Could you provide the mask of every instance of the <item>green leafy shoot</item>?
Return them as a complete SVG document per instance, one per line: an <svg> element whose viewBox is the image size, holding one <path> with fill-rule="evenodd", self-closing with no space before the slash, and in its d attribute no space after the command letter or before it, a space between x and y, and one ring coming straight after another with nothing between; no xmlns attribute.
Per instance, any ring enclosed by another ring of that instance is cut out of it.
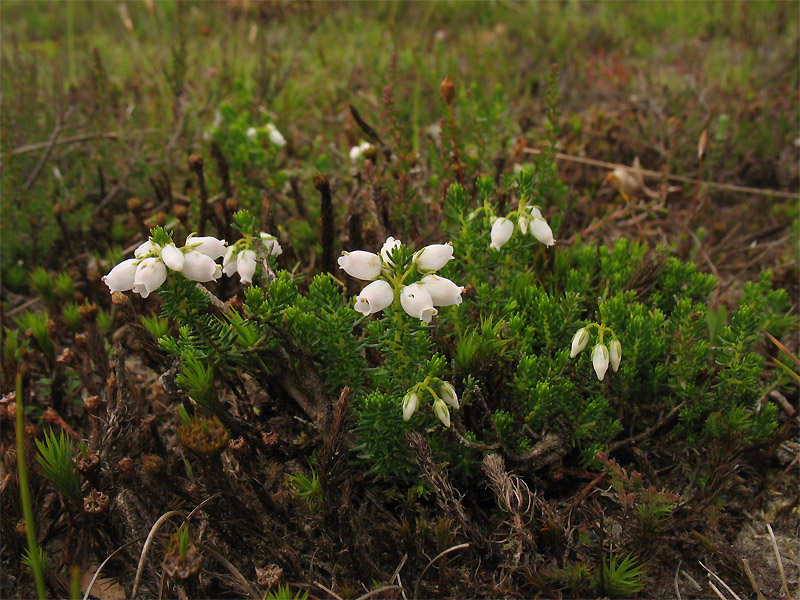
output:
<svg viewBox="0 0 800 600"><path fill-rule="evenodd" d="M288 479L296 494L306 502L310 510L314 510L322 498L322 489L320 480L312 466L310 470L312 474L310 478L301 472L297 475L288 475Z"/></svg>
<svg viewBox="0 0 800 600"><path fill-rule="evenodd" d="M78 506L82 503L81 487L79 474L73 460L72 450L67 435L61 430L57 438L53 430L45 431L45 441L35 440L40 453L37 458L46 479L68 500Z"/></svg>
<svg viewBox="0 0 800 600"><path fill-rule="evenodd" d="M636 558L629 554L620 560L618 555L612 553L608 556L608 560L603 560L602 569L596 574L599 579L599 591L613 598L630 598L644 588L646 582L644 568L637 564Z"/></svg>
<svg viewBox="0 0 800 600"><path fill-rule="evenodd" d="M276 589L268 593L265 597L266 600L307 600L309 593L308 591L299 591L293 595L289 586L287 585L278 585Z"/></svg>

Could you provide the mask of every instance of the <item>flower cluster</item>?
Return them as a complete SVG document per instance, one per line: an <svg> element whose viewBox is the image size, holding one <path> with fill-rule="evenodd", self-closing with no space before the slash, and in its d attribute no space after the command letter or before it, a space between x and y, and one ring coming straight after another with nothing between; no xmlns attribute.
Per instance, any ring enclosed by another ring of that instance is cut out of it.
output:
<svg viewBox="0 0 800 600"><path fill-rule="evenodd" d="M401 242L390 236L383 245L379 254L363 251L344 252L338 260L338 265L351 276L361 280L371 281L356 298L354 309L366 316L380 311L392 305L398 297L403 311L428 324L438 312L436 307L461 304L464 289L448 279L434 274L453 258L452 244L435 244L427 246L413 254L411 260L399 260L408 254ZM404 285L404 281L411 273L422 276L415 283Z"/></svg>
<svg viewBox="0 0 800 600"><path fill-rule="evenodd" d="M420 396L429 393L433 399L433 411L437 418L443 423L445 427L449 427L451 422L449 408L458 409L459 405L458 397L452 384L442 381L437 378L432 378L428 377L422 382L412 387L405 396L402 403L403 414L403 418L406 422L412 417L416 410L420 400ZM439 383L438 392L432 386L437 382Z"/></svg>
<svg viewBox="0 0 800 600"><path fill-rule="evenodd" d="M498 250L510 240L515 228L512 216L516 216L517 220L516 225L523 235L529 232L540 242L549 247L556 243L551 229L547 222L542 216L540 209L534 206L528 206L521 202L519 208L505 217L496 218L493 223L491 231L491 239L490 248Z"/></svg>
<svg viewBox="0 0 800 600"><path fill-rule="evenodd" d="M367 142L363 142L357 146L351 147L349 154L351 161L355 163L362 158L365 152L373 147L373 145Z"/></svg>
<svg viewBox="0 0 800 600"><path fill-rule="evenodd" d="M191 281L206 282L218 279L221 275L222 269L215 261L225 253L226 241L207 236L195 237L193 233L187 239L184 247L179 248L171 241L171 237L162 230L162 235L152 237L137 248L134 253L134 258L123 261L117 265L102 279L112 292L131 290L145 298L165 282L169 270L180 273Z"/></svg>
<svg viewBox="0 0 800 600"><path fill-rule="evenodd" d="M572 339L570 357L574 357L584 349L587 345L590 337L589 328L593 326L598 328L599 332L599 341L593 348L591 355L592 364L598 379L602 382L608 369L609 363L615 373L618 369L620 364L622 351L620 342L612 332L613 340L606 346L603 342L603 333L611 330L599 324L591 324L581 328L575 333Z"/></svg>
<svg viewBox="0 0 800 600"><path fill-rule="evenodd" d="M222 270L228 277L238 272L241 279L242 284L250 284L255 273L257 262L257 255L253 247L255 238L251 236L245 236L228 249L223 259ZM259 238L267 254L273 256L279 256L283 251L276 237L261 231Z"/></svg>
<svg viewBox="0 0 800 600"><path fill-rule="evenodd" d="M266 133L271 143L279 147L284 147L287 143L284 137L274 124L268 123L264 126L259 128L251 127L246 131L246 135L251 139L257 138L258 134L262 132Z"/></svg>

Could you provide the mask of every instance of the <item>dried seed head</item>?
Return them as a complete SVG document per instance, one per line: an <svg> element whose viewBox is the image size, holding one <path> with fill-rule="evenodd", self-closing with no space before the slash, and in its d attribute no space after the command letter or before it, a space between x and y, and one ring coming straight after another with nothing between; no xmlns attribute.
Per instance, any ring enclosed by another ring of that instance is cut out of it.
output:
<svg viewBox="0 0 800 600"><path fill-rule="evenodd" d="M281 581L283 574L283 569L276 564L269 564L262 568L256 567L255 568L258 584L263 588L269 588L276 585Z"/></svg>
<svg viewBox="0 0 800 600"><path fill-rule="evenodd" d="M123 475L128 476L132 476L135 471L135 462L130 457L126 457L122 459L117 463L119 468Z"/></svg>
<svg viewBox="0 0 800 600"><path fill-rule="evenodd" d="M143 207L143 203L138 197L132 197L127 200L127 208L131 213L136 214L140 213Z"/></svg>
<svg viewBox="0 0 800 600"><path fill-rule="evenodd" d="M149 455L144 457L143 462L143 468L146 473L151 476L155 476L158 475L164 471L164 460L160 457L156 455Z"/></svg>
<svg viewBox="0 0 800 600"><path fill-rule="evenodd" d="M262 434L262 441L265 446L269 448L274 446L278 444L279 439L279 435L274 431L270 431Z"/></svg>
<svg viewBox="0 0 800 600"><path fill-rule="evenodd" d="M176 203L173 207L173 212L174 216L180 220L185 219L189 213L189 209L188 205Z"/></svg>
<svg viewBox="0 0 800 600"><path fill-rule="evenodd" d="M201 569L203 560L202 556L197 548L194 544L190 543L186 549L185 555L181 558L177 542L175 542L165 557L162 566L167 574L174 579L179 580L184 580L197 574Z"/></svg>
<svg viewBox="0 0 800 600"><path fill-rule="evenodd" d="M92 488L92 490L89 495L83 501L84 512L91 514L99 514L105 511L108 505L110 499L109 496Z"/></svg>
<svg viewBox="0 0 800 600"><path fill-rule="evenodd" d="M194 169L202 168L204 163L203 157L201 153L197 152L190 155L188 159L190 167Z"/></svg>
<svg viewBox="0 0 800 600"><path fill-rule="evenodd" d="M64 348L63 350L56 359L56 362L60 364L68 364L72 363L75 358L74 352L69 348Z"/></svg>
<svg viewBox="0 0 800 600"><path fill-rule="evenodd" d="M228 432L217 417L207 419L195 417L189 424L180 426L177 431L178 442L184 448L199 456L210 457L219 454L227 445L229 437Z"/></svg>
<svg viewBox="0 0 800 600"><path fill-rule="evenodd" d="M234 211L238 208L240 203L238 199L234 197L230 197L225 200L225 206L228 211Z"/></svg>
<svg viewBox="0 0 800 600"><path fill-rule="evenodd" d="M85 407L90 414L96 414L102 407L104 403L98 396L90 396L84 399L84 403Z"/></svg>
<svg viewBox="0 0 800 600"><path fill-rule="evenodd" d="M76 459L76 466L80 472L86 474L94 471L100 466L100 455L97 451L89 449L86 454L80 453Z"/></svg>
<svg viewBox="0 0 800 600"><path fill-rule="evenodd" d="M229 440L228 445L231 450L239 456L247 454L249 451L249 446L241 435L238 438Z"/></svg>
<svg viewBox="0 0 800 600"><path fill-rule="evenodd" d="M449 78L448 75L441 84L441 95L443 99L447 105L451 105L454 99L455 95L455 87L453 83Z"/></svg>
<svg viewBox="0 0 800 600"><path fill-rule="evenodd" d="M76 343L79 347L81 346L85 347L88 343L88 336L84 333L79 333L75 335L74 339Z"/></svg>
<svg viewBox="0 0 800 600"><path fill-rule="evenodd" d="M15 525L15 533L20 539L25 539L26 535L26 528L25 519L21 518Z"/></svg>

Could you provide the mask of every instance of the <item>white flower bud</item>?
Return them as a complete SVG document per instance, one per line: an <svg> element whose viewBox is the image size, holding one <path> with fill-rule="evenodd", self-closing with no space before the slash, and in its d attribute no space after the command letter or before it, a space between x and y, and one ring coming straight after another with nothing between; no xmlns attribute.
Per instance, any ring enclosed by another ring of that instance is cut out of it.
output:
<svg viewBox="0 0 800 600"><path fill-rule="evenodd" d="M500 217L494 223L491 232L491 240L490 249L498 250L509 241L513 233L514 227L513 222L506 218Z"/></svg>
<svg viewBox="0 0 800 600"><path fill-rule="evenodd" d="M253 127L249 127L246 132L246 136L251 139L255 139L257 135L257 129Z"/></svg>
<svg viewBox="0 0 800 600"><path fill-rule="evenodd" d="M394 293L390 284L384 280L376 280L366 286L356 298L354 309L366 316L378 312L391 305L394 300Z"/></svg>
<svg viewBox="0 0 800 600"><path fill-rule="evenodd" d="M603 344L597 344L592 351L592 360L593 366L599 381L603 381L604 377L609 365L609 352L607 347Z"/></svg>
<svg viewBox="0 0 800 600"><path fill-rule="evenodd" d="M168 244L161 249L161 258L165 265L171 269L171 270L180 272L182 270L184 263L184 253L175 246L175 244Z"/></svg>
<svg viewBox="0 0 800 600"><path fill-rule="evenodd" d="M621 344L618 339L614 339L609 345L609 355L610 361L613 371L617 371L619 367L621 359Z"/></svg>
<svg viewBox="0 0 800 600"><path fill-rule="evenodd" d="M403 410L403 417L404 421L408 421L413 415L418 405L418 396L415 392L410 392L406 394L403 400L402 406Z"/></svg>
<svg viewBox="0 0 800 600"><path fill-rule="evenodd" d="M154 253L160 252L161 248L149 240L147 240L139 246L137 248L134 252L134 256L138 258L143 257L149 254Z"/></svg>
<svg viewBox="0 0 800 600"><path fill-rule="evenodd" d="M529 219L526 217L519 217L518 223L519 227L520 230L522 234L526 234L528 230Z"/></svg>
<svg viewBox="0 0 800 600"><path fill-rule="evenodd" d="M238 255L237 247L235 245L229 247L223 259L222 267L224 274L230 277L237 272L237 261L236 259Z"/></svg>
<svg viewBox="0 0 800 600"><path fill-rule="evenodd" d="M244 250L238 254L236 263L238 272L240 276L242 284L250 284L255 273L256 267L256 255L254 251L250 250Z"/></svg>
<svg viewBox="0 0 800 600"><path fill-rule="evenodd" d="M167 274L166 267L162 261L154 257L144 258L138 265L134 277L134 284L132 288L133 292L140 294L143 298L147 298L150 294L161 286L166 279Z"/></svg>
<svg viewBox="0 0 800 600"><path fill-rule="evenodd" d="M446 404L440 399L435 401L434 400L433 409L435 414L444 425L446 427L450 427L450 416L448 408Z"/></svg>
<svg viewBox="0 0 800 600"><path fill-rule="evenodd" d="M381 248L380 255L383 261L388 265L393 266L394 264L389 257L392 251L397 248L402 244L400 240L394 239L396 238L389 236Z"/></svg>
<svg viewBox="0 0 800 600"><path fill-rule="evenodd" d="M585 348L589 340L590 336L588 329L584 327L578 330L573 337L572 340L570 358L574 357Z"/></svg>
<svg viewBox="0 0 800 600"><path fill-rule="evenodd" d="M185 245L185 249L196 251L206 255L215 260L225 255L227 242L210 236L196 236L190 235L187 239Z"/></svg>
<svg viewBox="0 0 800 600"><path fill-rule="evenodd" d="M266 126L269 136L271 143L280 147L284 147L286 145L286 141L284 137L278 129L272 123L268 123Z"/></svg>
<svg viewBox="0 0 800 600"><path fill-rule="evenodd" d="M551 228L543 218L534 218L531 224L531 232L538 241L549 247L555 244L555 240Z"/></svg>
<svg viewBox="0 0 800 600"><path fill-rule="evenodd" d="M418 269L422 271L435 271L440 269L446 265L453 257L453 248L451 243L445 244L436 244L427 246L418 251L414 255L414 261Z"/></svg>
<svg viewBox="0 0 800 600"><path fill-rule="evenodd" d="M260 232L260 237L264 246L272 256L278 256L283 253L282 249L276 237L264 232Z"/></svg>
<svg viewBox="0 0 800 600"><path fill-rule="evenodd" d="M534 206L529 208L529 211L534 218L543 218L540 209Z"/></svg>
<svg viewBox="0 0 800 600"><path fill-rule="evenodd" d="M461 295L466 289L457 285L449 279L433 274L428 274L421 279L419 283L430 295L434 306L443 306L458 305L463 301Z"/></svg>
<svg viewBox="0 0 800 600"><path fill-rule="evenodd" d="M199 282L207 282L217 279L221 274L221 267L216 264L214 260L205 254L195 251L190 251L185 254L182 274L188 279Z"/></svg>
<svg viewBox="0 0 800 600"><path fill-rule="evenodd" d="M372 280L377 278L380 274L382 266L381 256L366 251L358 250L351 252L343 252L343 255L337 260L340 267L353 277L363 280Z"/></svg>
<svg viewBox="0 0 800 600"><path fill-rule="evenodd" d="M440 397L446 404L454 409L459 409L459 403L458 398L453 385L448 382L442 382L439 392Z"/></svg>
<svg viewBox="0 0 800 600"><path fill-rule="evenodd" d="M108 286L110 292L131 290L134 285L134 280L139 260L135 259L127 259L114 267L106 276L102 277L102 281Z"/></svg>
<svg viewBox="0 0 800 600"><path fill-rule="evenodd" d="M411 316L419 319L426 323L431 323L431 318L439 312L434 308L431 296L425 288L418 283L414 283L403 288L400 296L402 308Z"/></svg>

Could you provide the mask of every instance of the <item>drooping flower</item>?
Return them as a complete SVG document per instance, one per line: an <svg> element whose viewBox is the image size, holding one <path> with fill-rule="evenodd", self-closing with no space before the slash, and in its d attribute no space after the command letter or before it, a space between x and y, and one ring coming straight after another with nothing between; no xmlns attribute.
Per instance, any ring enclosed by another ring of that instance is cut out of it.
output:
<svg viewBox="0 0 800 600"><path fill-rule="evenodd" d="M391 305L394 300L394 293L390 284L383 280L376 280L366 286L356 298L354 309L366 316L380 311Z"/></svg>
<svg viewBox="0 0 800 600"><path fill-rule="evenodd" d="M461 295L466 289L457 285L449 279L431 273L426 275L418 282L430 295L434 306L448 306L461 304L462 300Z"/></svg>
<svg viewBox="0 0 800 600"><path fill-rule="evenodd" d="M272 256L278 256L283 253L282 249L276 237L265 232L261 232L260 237L264 246Z"/></svg>
<svg viewBox="0 0 800 600"><path fill-rule="evenodd" d="M534 217L530 226L531 232L538 241L549 247L556 243L551 229L547 222L542 217Z"/></svg>
<svg viewBox="0 0 800 600"><path fill-rule="evenodd" d="M134 283L132 287L133 292L140 294L143 298L147 298L150 294L161 286L166 279L167 273L165 264L158 257L149 257L141 260L137 266L134 276Z"/></svg>
<svg viewBox="0 0 800 600"><path fill-rule="evenodd" d="M221 267L209 256L195 250L191 250L183 255L184 258L181 273L188 279L199 282L206 282L218 279L221 275Z"/></svg>
<svg viewBox="0 0 800 600"><path fill-rule="evenodd" d="M367 142L363 142L357 146L351 147L349 154L350 158L352 162L357 162L363 156L365 151L372 148L372 144Z"/></svg>
<svg viewBox="0 0 800 600"><path fill-rule="evenodd" d="M426 323L431 323L431 318L439 312L434 308L432 299L430 294L420 283L415 283L410 285L403 287L400 297L402 308L411 316L419 319Z"/></svg>
<svg viewBox="0 0 800 600"><path fill-rule="evenodd" d="M597 344L592 351L592 360L593 366L599 381L603 381L605 375L609 365L609 349L603 344Z"/></svg>
<svg viewBox="0 0 800 600"><path fill-rule="evenodd" d="M590 335L588 330L584 327L578 330L575 334L572 339L570 357L574 357L585 348L589 340Z"/></svg>
<svg viewBox="0 0 800 600"><path fill-rule="evenodd" d="M370 252L359 250L351 252L345 252L339 257L338 262L339 266L347 272L350 276L363 280L372 280L377 278L381 274L382 262L380 256Z"/></svg>
<svg viewBox="0 0 800 600"><path fill-rule="evenodd" d="M380 255L383 261L389 266L393 266L394 264L390 259L390 255L394 249L399 247L403 244L401 241L394 238L395 237L389 236L381 248Z"/></svg>
<svg viewBox="0 0 800 600"><path fill-rule="evenodd" d="M413 415L417 408L419 399L417 394L414 392L408 392L404 398L402 403L403 413L403 417L404 421L408 421Z"/></svg>
<svg viewBox="0 0 800 600"><path fill-rule="evenodd" d="M620 364L621 358L621 344L618 339L613 339L608 348L609 352L609 357L612 368L615 373L618 369Z"/></svg>
<svg viewBox="0 0 800 600"><path fill-rule="evenodd" d="M268 123L266 126L269 136L270 142L280 147L284 147L286 145L286 141L284 137L278 129L272 123Z"/></svg>
<svg viewBox="0 0 800 600"><path fill-rule="evenodd" d="M434 412L439 420L443 423L445 427L449 427L451 422L450 417L449 411L447 405L440 399L434 401L433 408Z"/></svg>
<svg viewBox="0 0 800 600"><path fill-rule="evenodd" d="M187 238L185 245L185 249L199 252L208 256L214 260L223 256L226 252L227 242L210 236L195 236L191 233Z"/></svg>
<svg viewBox="0 0 800 600"><path fill-rule="evenodd" d="M148 239L148 240L138 246L134 252L134 257L143 257L149 254L153 253L157 253L161 251L161 247L157 244Z"/></svg>
<svg viewBox="0 0 800 600"><path fill-rule="evenodd" d="M102 277L102 281L109 287L110 292L121 291L127 291L133 288L135 280L135 275L139 261L136 259L127 259L115 266L106 276Z"/></svg>
<svg viewBox="0 0 800 600"><path fill-rule="evenodd" d="M256 253L252 250L247 249L240 252L239 253L236 260L236 269L240 276L242 284L251 284L256 268Z"/></svg>
<svg viewBox="0 0 800 600"><path fill-rule="evenodd" d="M458 398L453 385L448 382L442 382L439 392L440 398L448 405L454 409L459 409L459 403Z"/></svg>
<svg viewBox="0 0 800 600"><path fill-rule="evenodd" d="M414 261L418 269L422 271L435 271L440 269L446 265L453 257L453 248L451 243L445 244L435 244L427 246L418 251L414 255Z"/></svg>
<svg viewBox="0 0 800 600"><path fill-rule="evenodd" d="M512 221L503 217L499 217L494 223L491 230L491 240L490 249L498 250L509 241L513 233L514 225Z"/></svg>
<svg viewBox="0 0 800 600"><path fill-rule="evenodd" d="M174 271L183 271L185 257L183 252L176 247L175 244L168 244L161 249L161 258L167 267Z"/></svg>

